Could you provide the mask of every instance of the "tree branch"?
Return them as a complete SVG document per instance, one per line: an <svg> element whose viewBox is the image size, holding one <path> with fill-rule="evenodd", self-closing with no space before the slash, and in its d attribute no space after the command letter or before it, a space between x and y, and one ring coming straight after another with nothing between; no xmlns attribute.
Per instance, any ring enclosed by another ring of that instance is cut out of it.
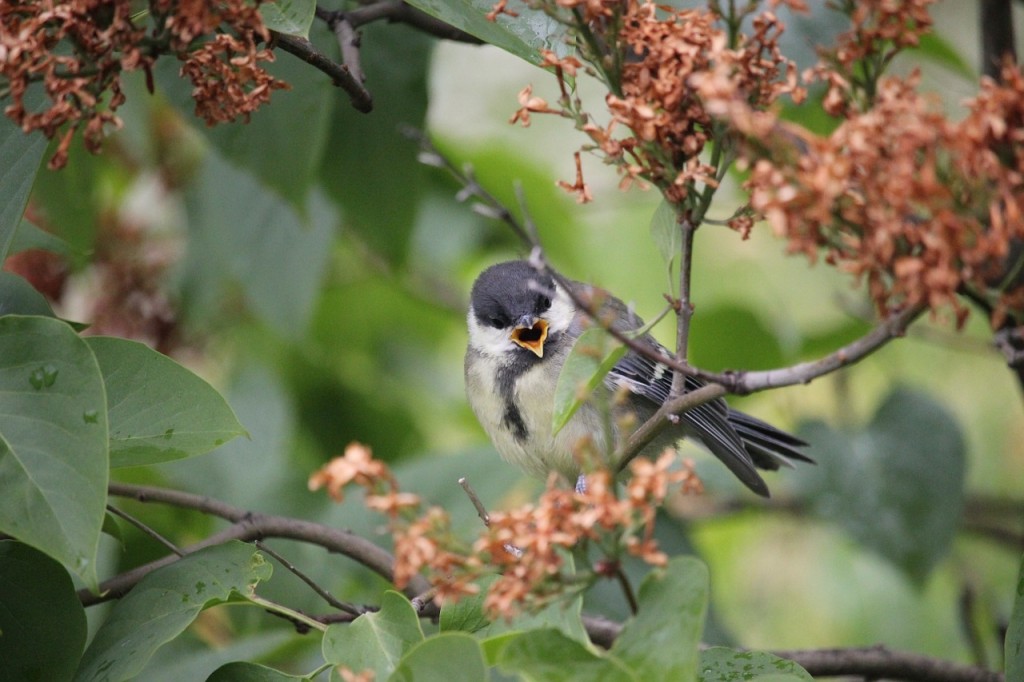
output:
<svg viewBox="0 0 1024 682"><path fill-rule="evenodd" d="M909 682L1004 682L1003 673L909 652L894 651L882 646L870 647L771 651L774 655L796 662L813 676L831 676L850 675L861 676L867 679L894 679Z"/></svg>
<svg viewBox="0 0 1024 682"><path fill-rule="evenodd" d="M144 503L155 502L197 511L219 517L232 522L230 527L182 550L185 555L234 539L249 541L270 538L284 538L307 542L346 556L393 582L394 559L392 555L366 539L343 530L304 520L250 512L215 499L176 490L111 482L108 489L111 496L131 498ZM82 603L87 606L123 596L146 575L156 569L176 561L179 557L171 555L135 568L101 583L99 596L85 590L78 593ZM404 591L410 598L425 591L430 587L422 577L415 576Z"/></svg>
<svg viewBox="0 0 1024 682"><path fill-rule="evenodd" d="M475 36L442 21L400 0L384 0L364 5L354 10L331 12L318 9L317 17L329 22L332 15L344 14L350 24L356 28L375 21L384 20L390 22L403 23L434 37L457 42L480 45L485 43Z"/></svg>
<svg viewBox="0 0 1024 682"><path fill-rule="evenodd" d="M901 680L905 682L1004 682L1004 676L1000 673L973 666L908 652L894 651L883 646L864 647L768 651L774 655L796 662L813 676L854 676L874 679ZM583 624L593 644L609 649L622 630L622 625L604 618L583 615Z"/></svg>
<svg viewBox="0 0 1024 682"><path fill-rule="evenodd" d="M919 305L892 314L866 335L817 360L798 364L783 368L761 371L729 371L717 373L693 369L690 373L707 381L723 385L731 393L743 395L758 391L785 386L808 383L814 379L855 363L874 352L893 339L903 336L908 326L922 314L926 307Z"/></svg>
<svg viewBox="0 0 1024 682"><path fill-rule="evenodd" d="M362 83L362 79L347 66L343 64L338 64L322 53L307 39L296 36L274 33L273 44L301 59L331 77L334 84L348 93L352 106L358 111L365 113L371 112L373 108L372 96Z"/></svg>
<svg viewBox="0 0 1024 682"><path fill-rule="evenodd" d="M1016 62L1016 55L1011 0L983 0L979 3L982 56L982 72L996 80L1000 80L1002 64L1007 57Z"/></svg>

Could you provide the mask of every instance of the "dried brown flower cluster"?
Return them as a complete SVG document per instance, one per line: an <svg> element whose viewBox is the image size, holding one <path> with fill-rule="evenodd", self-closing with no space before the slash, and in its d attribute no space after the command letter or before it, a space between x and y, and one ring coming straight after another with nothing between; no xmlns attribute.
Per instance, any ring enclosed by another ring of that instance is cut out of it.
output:
<svg viewBox="0 0 1024 682"><path fill-rule="evenodd" d="M679 460L674 450L668 449L655 461L639 458L630 464L630 477L623 495L618 494L609 471L598 471L587 476L587 491L580 493L561 487L553 477L538 502L512 511L492 514L487 532L474 544L474 552L487 565L498 569L501 575L490 587L484 601L485 611L494 616L510 617L523 610L535 610L566 594L585 588L596 578L617 576L618 557L624 552L655 566L662 566L668 561L653 536L656 511L676 485L688 493L701 492L702 486L688 461L679 469L670 468ZM569 551L585 542L601 549L606 558L594 564L590 571L582 567L571 568L566 561Z"/></svg>
<svg viewBox="0 0 1024 682"><path fill-rule="evenodd" d="M1018 265L1007 261L1013 243L1024 238L1024 146L1024 81L1018 69L1007 67L1002 86L987 80L964 121L950 122L917 88L917 78L879 80L874 105L861 113L851 114L828 136L819 137L787 125L777 124L774 150L755 153L749 184L751 206L766 216L777 233L789 240L789 250L825 259L864 280L879 311L883 313L911 305L953 310L958 324L964 323L968 310L958 297L965 287L994 301L993 325L1000 325L1006 312L1024 312L1024 287L1008 276Z"/></svg>
<svg viewBox="0 0 1024 682"><path fill-rule="evenodd" d="M618 165L627 185L638 179L657 185L669 201L682 206L694 199L694 182L717 185L716 168L701 161L700 154L715 134L712 117L697 86L713 76L717 84L759 108L769 107L784 92L801 97L793 65L781 55L776 42L783 28L770 11L755 18L753 35L740 37L731 49L726 31L719 25L721 17L710 10L674 10L647 0L557 0L557 7L573 9L580 18L577 25L596 36L589 43L608 47L603 54L585 53L590 64L598 64L611 92L605 98L611 121L600 126L568 96L563 74L573 76L581 64L574 58L558 59L546 52L542 65L555 71L563 92L559 107L553 107L527 89L520 94L521 109L511 119L529 125L529 113L553 113L575 119L579 128L591 138L606 161ZM565 186L583 197L581 182ZM605 33L612 27L621 27L613 34Z"/></svg>
<svg viewBox="0 0 1024 682"><path fill-rule="evenodd" d="M921 37L931 29L933 23L928 9L936 0L863 0L856 2L846 0L842 8L850 17L851 29L838 37L835 48L823 52L821 63L804 76L806 80L818 79L827 83L828 91L822 103L825 111L832 115L843 116L872 102L874 97L874 83L894 56L901 50L918 45Z"/></svg>
<svg viewBox="0 0 1024 682"><path fill-rule="evenodd" d="M210 124L244 118L269 99L271 90L285 86L271 77L259 63L274 59L271 51L255 49L257 44L270 38L253 2L246 0L223 0L215 3L196 0L154 0L143 17L151 20L148 25L139 22L136 6L129 0L16 0L0 3L0 100L10 100L3 112L27 132L39 131L48 138L61 134L61 141L49 164L52 169L66 165L68 148L74 135L80 131L89 150L98 151L106 129L122 126L116 111L124 101L120 78L124 72L142 69L148 72L160 54L173 54L184 63L183 74L192 79L198 114ZM35 107L32 98L35 92L45 96L46 103ZM205 44L202 39L217 30L224 31Z"/></svg>
<svg viewBox="0 0 1024 682"><path fill-rule="evenodd" d="M510 618L521 611L538 609L562 596L575 593L603 577L617 576L619 557L629 554L658 567L668 560L653 537L656 510L677 487L687 494L703 490L689 461L677 467L678 455L667 449L656 462L640 458L630 464L630 478L620 492L607 471L599 471L587 476L587 491L579 493L561 486L553 477L537 503L506 512L492 513L484 533L468 548L453 536L448 513L435 506L418 515L419 501L415 496L399 492L386 465L373 459L367 447L355 444L310 477L310 489L325 487L334 499L341 500L343 486L353 482L368 488L367 506L388 513L395 542L395 583L402 588L415 575L425 570L440 602L478 593L478 579L498 573L483 602L490 616ZM573 567L567 559L571 550L585 544L599 549L605 558L588 567Z"/></svg>

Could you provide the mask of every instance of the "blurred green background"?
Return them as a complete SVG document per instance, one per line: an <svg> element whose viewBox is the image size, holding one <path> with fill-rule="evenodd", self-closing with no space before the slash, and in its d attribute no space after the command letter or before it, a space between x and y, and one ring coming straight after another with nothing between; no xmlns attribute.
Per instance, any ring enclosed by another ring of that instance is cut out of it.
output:
<svg viewBox="0 0 1024 682"><path fill-rule="evenodd" d="M188 88L164 59L151 96L140 79L129 81L124 127L97 158L75 148L67 170L41 173L32 198L31 218L75 246L59 306L62 316L94 323L92 331L147 339L221 388L251 435L198 459L115 472L124 480L183 488L257 510L327 521L388 542L379 519L363 513L356 496L339 506L305 489L308 474L355 439L395 466L405 488L447 508L467 535L480 523L455 480L467 475L490 509L528 501L539 486L499 460L467 407L462 384L465 300L475 274L495 261L525 255L509 230L454 200L458 187L439 170L418 164L416 145L398 131L402 124L424 129L453 161L472 164L483 186L514 207L517 181L552 262L570 276L607 286L649 318L660 312L670 280L648 228L660 198L654 192L620 191L613 170L584 155L584 174L597 200L581 206L554 185L574 177L572 153L585 139L560 118L537 116L529 129L507 124L523 85L554 101L558 93L552 76L496 48L437 42L401 25L371 25L363 32L362 59L376 111L359 115L324 75L282 52L272 70L291 84L247 124L207 129L192 116ZM672 552L696 551L712 568L712 638L750 647L779 649L873 644L998 665L999 625L1008 617L1021 547L976 533L954 533L979 500L1015 500L1018 526L1024 494L1024 432L1020 387L993 347L986 321L976 315L960 334L949 319L922 320L900 339L858 365L812 383L731 400L732 405L811 438L819 467L769 475L775 501L762 506L708 456L689 447L708 488L704 500L686 500L660 532ZM784 245L760 224L746 242L724 227L705 226L697 236L694 278L693 362L704 369L764 369L819 357L870 329L871 310L847 275L784 253ZM195 667L260 654L273 663L316 656L287 625L256 613L205 612L193 634L160 650L145 679L189 673L166 664L188 649ZM924 86L951 112L977 89L978 39L974 4L946 0L935 7L938 41L900 58L895 71L924 68ZM367 572L324 552L280 541L277 549L344 598L374 603L383 585ZM218 526L199 515L129 504L131 511L180 543L199 540ZM160 555L163 549L125 526L126 548L106 537L108 572ZM810 19L794 20L791 47L805 65L836 23L818 10ZM278 570L267 595L312 612L325 610L298 580ZM622 616L626 607L613 589L592 594L587 609ZM734 178L716 199L713 217L728 217L738 202ZM583 98L599 114L604 95L596 84L580 81ZM310 38L330 54L334 38L319 24ZM670 346L675 330L669 319L655 333Z"/></svg>

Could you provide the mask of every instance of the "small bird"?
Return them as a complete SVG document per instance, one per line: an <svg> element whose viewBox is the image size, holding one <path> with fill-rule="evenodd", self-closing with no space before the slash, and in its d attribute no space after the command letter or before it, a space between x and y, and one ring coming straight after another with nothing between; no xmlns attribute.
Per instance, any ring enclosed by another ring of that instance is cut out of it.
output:
<svg viewBox="0 0 1024 682"><path fill-rule="evenodd" d="M574 446L586 437L603 446L606 422L596 408L586 402L557 434L552 431L554 396L559 374L577 337L591 324L588 315L577 306L565 288L547 272L521 260L499 263L482 272L473 285L468 316L468 343L464 362L466 389L470 405L501 456L530 474L542 477L555 470L572 482L581 474L580 464L573 455ZM798 450L807 443L747 414L729 408L724 400L717 399L683 413L680 419L641 451L640 455L654 455L685 437L694 438L714 454L752 491L768 498L768 487L756 469L775 470L794 461L814 461ZM626 390L626 400L617 402L615 411L631 410L640 425L669 398L674 373L667 366L631 350L616 363L603 381L609 391ZM600 303L600 319L610 319L612 327L622 332L640 329L644 323L622 301L599 289L578 281L569 283L578 299ZM672 357L666 349L646 333L638 338L664 357ZM705 384L687 375L685 387L690 392ZM614 445L623 434L613 433Z"/></svg>

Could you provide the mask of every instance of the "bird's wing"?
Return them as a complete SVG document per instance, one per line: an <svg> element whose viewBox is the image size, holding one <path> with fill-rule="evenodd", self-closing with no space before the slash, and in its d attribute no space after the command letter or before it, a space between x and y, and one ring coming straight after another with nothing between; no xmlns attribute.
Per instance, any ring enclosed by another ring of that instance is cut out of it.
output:
<svg viewBox="0 0 1024 682"><path fill-rule="evenodd" d="M724 400L716 399L689 410L681 415L687 431L697 438L731 470L741 481L755 492L767 496L768 492L766 484L757 472L753 460L740 436L732 426L729 418L730 412ZM614 388L625 387L632 393L649 401L659 408L668 398L671 390L673 372L667 366L643 355L630 351L613 367L606 378L607 384ZM698 379L687 376L685 385L687 391L695 390L705 385ZM668 355L667 351L654 341L650 340L657 352Z"/></svg>

